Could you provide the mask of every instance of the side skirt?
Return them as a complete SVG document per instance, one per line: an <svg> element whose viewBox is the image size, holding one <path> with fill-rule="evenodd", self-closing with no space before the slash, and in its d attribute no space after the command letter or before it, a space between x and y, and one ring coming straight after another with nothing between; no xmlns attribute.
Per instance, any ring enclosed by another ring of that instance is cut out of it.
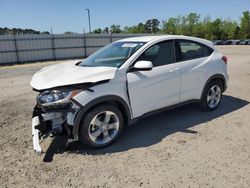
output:
<svg viewBox="0 0 250 188"><path fill-rule="evenodd" d="M137 118L131 120L129 124L130 125L131 125L137 122L137 121L146 117L153 116L151 115L157 114L161 112L167 111L173 109L183 106L193 103L197 103L200 102L200 99L193 99L195 100L191 100L187 101L177 104L166 107L156 110L148 112L139 117L135 117Z"/></svg>

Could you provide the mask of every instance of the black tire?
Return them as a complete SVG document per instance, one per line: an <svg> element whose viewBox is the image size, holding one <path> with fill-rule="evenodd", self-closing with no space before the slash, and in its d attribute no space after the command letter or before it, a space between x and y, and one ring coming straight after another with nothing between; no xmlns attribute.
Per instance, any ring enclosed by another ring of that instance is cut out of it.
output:
<svg viewBox="0 0 250 188"><path fill-rule="evenodd" d="M124 125L124 119L122 114L119 109L115 106L110 104L102 104L99 106L95 107L83 116L80 126L79 133L79 141L86 146L93 148L100 148L105 147L115 142L120 135L123 129ZM119 127L117 132L113 139L108 142L104 144L98 144L92 141L89 134L89 129L91 125L90 124L92 120L95 116L104 111L110 111L114 113L115 113L119 120Z"/></svg>
<svg viewBox="0 0 250 188"><path fill-rule="evenodd" d="M202 110L205 111L213 111L218 108L219 105L221 101L222 97L223 86L221 81L217 80L219 81L215 80L217 81L213 81L209 82L207 86L206 87L201 99L200 105L199 105ZM215 107L211 107L209 106L207 98L210 90L210 89L215 86L218 86L220 89L220 99L218 103Z"/></svg>

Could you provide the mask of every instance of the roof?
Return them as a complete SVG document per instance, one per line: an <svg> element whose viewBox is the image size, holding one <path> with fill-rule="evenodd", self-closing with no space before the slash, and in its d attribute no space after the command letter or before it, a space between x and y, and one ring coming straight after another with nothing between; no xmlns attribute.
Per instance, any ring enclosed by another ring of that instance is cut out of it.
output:
<svg viewBox="0 0 250 188"><path fill-rule="evenodd" d="M149 42L165 40L170 39L183 39L190 40L202 43L213 48L215 47L211 41L199 38L187 36L181 35L156 35L152 36L152 35L150 36L144 36L136 37L126 38L118 41L124 41L122 42L128 41L133 42Z"/></svg>

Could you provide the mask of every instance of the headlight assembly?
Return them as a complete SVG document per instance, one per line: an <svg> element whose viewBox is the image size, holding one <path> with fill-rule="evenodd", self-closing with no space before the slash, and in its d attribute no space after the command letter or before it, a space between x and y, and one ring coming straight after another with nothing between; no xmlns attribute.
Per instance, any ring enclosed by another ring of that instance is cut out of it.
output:
<svg viewBox="0 0 250 188"><path fill-rule="evenodd" d="M38 95L37 99L37 103L42 106L49 106L60 105L67 104L70 100L72 98L82 91L83 90L47 90Z"/></svg>

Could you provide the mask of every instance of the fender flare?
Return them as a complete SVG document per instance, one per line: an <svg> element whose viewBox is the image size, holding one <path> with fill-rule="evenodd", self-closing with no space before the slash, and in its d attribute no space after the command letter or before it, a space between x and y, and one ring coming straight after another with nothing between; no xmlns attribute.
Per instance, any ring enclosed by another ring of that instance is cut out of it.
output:
<svg viewBox="0 0 250 188"><path fill-rule="evenodd" d="M227 89L225 87L226 85L226 81L225 77L221 74L216 74L212 76L206 81L206 82L204 86L202 91L201 98L201 100L203 96L206 88L210 81L214 79L222 79L223 81L223 92Z"/></svg>
<svg viewBox="0 0 250 188"><path fill-rule="evenodd" d="M131 113L129 105L127 104L125 100L118 96L114 95L109 95L105 96L99 97L91 101L85 105L83 106L81 105L76 101L77 102L73 101L73 102L77 103L78 107L80 105L81 108L76 115L74 122L73 127L72 133L74 140L78 140L78 134L82 118L85 113L93 107L98 104L103 103L116 102L121 105L122 109L123 109L122 113L124 114L124 112L126 113L124 117L126 122L127 121L129 125L131 121Z"/></svg>

